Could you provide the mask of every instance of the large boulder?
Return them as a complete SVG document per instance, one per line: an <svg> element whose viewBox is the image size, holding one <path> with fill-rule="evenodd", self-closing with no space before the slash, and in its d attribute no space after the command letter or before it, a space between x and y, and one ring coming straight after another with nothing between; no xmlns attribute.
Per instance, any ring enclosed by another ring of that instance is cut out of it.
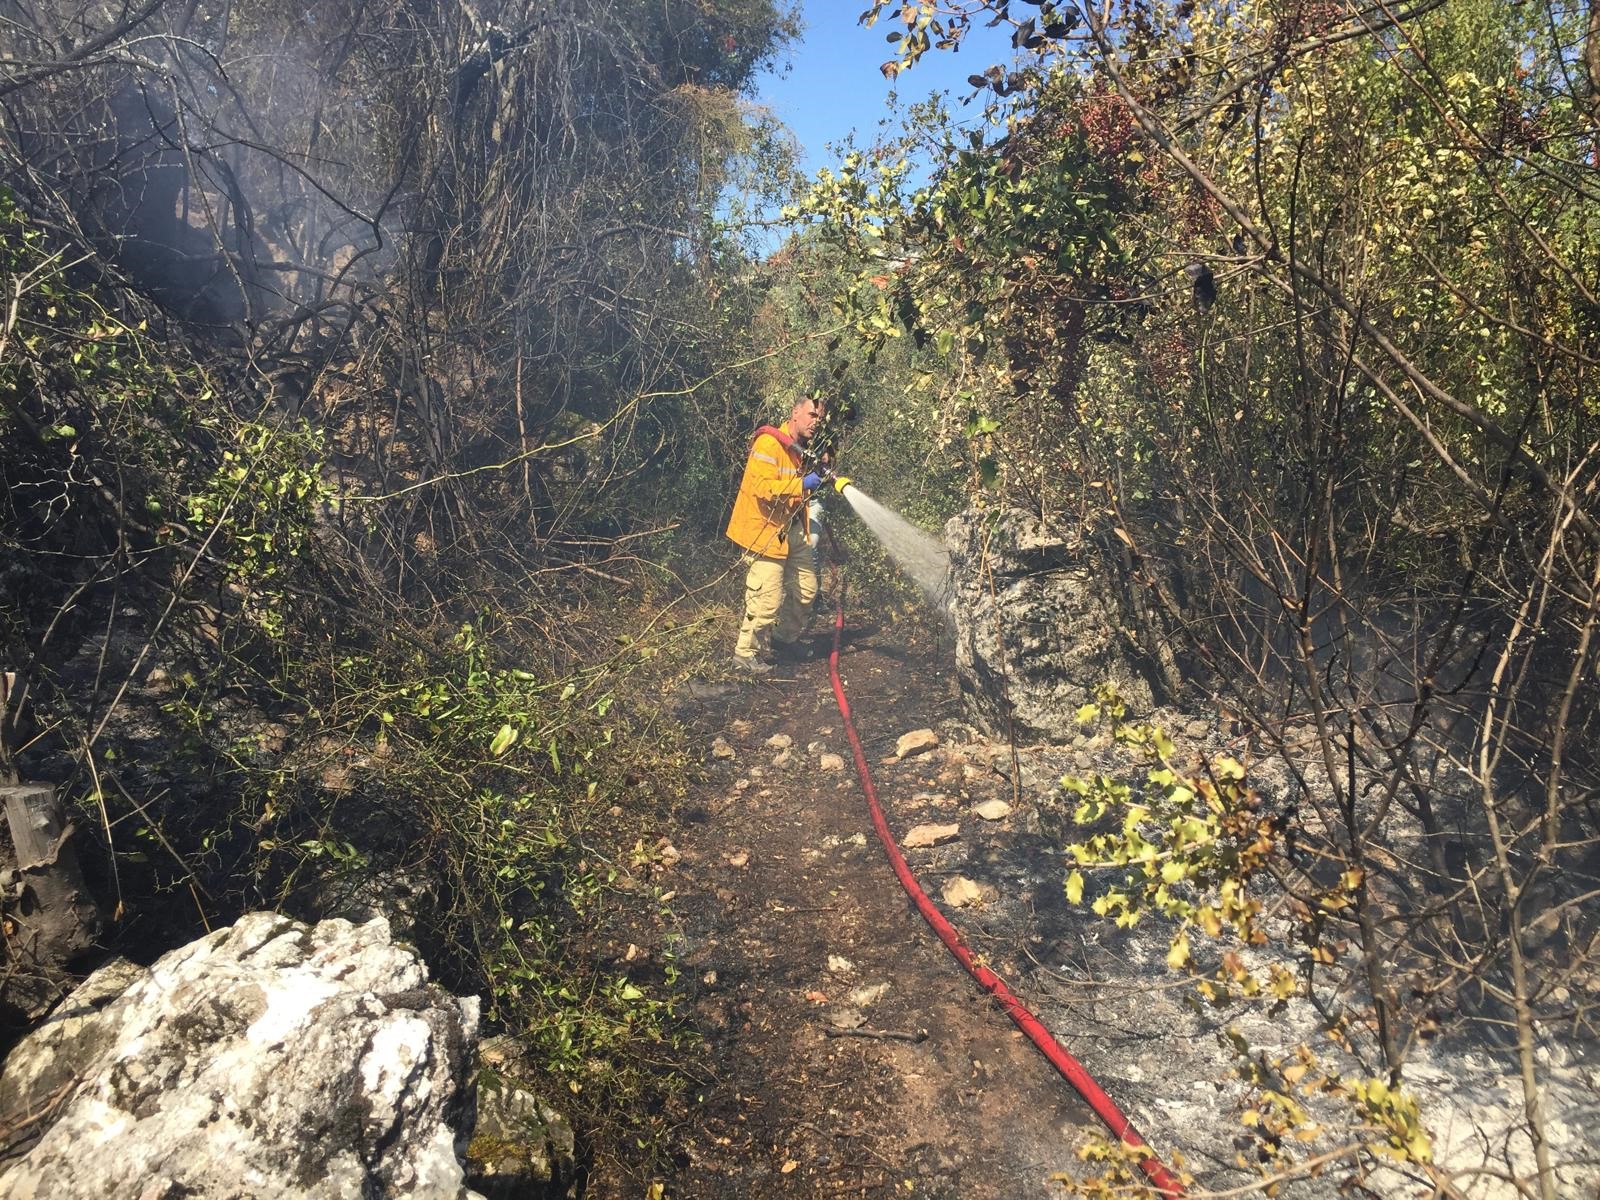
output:
<svg viewBox="0 0 1600 1200"><path fill-rule="evenodd" d="M1076 732L1074 714L1100 683L1113 683L1135 711L1148 710L1153 697L1103 562L1081 536L1051 528L1033 514L1017 510L979 512L969 509L946 524L945 537L951 560L958 682L971 720L999 737L1063 739Z"/></svg>
<svg viewBox="0 0 1600 1200"><path fill-rule="evenodd" d="M431 984L415 952L393 943L386 921L299 923L274 914L258 913L164 956L148 970L118 963L93 975L11 1053L0 1076L0 1124L39 1132L37 1143L0 1178L0 1197L250 1198L470 1197L461 1156L473 1121L472 1075L478 1005Z"/></svg>

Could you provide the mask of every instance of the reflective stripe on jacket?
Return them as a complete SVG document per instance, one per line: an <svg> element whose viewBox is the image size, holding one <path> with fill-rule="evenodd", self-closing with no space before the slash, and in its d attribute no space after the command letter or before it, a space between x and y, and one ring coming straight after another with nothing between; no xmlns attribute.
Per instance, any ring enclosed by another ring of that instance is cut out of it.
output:
<svg viewBox="0 0 1600 1200"><path fill-rule="evenodd" d="M788 556L789 526L798 513L800 537L809 533L809 523L805 510L802 481L804 473L800 452L789 439L789 429L786 423L774 432L767 426L757 435L750 451L726 531L726 536L742 548L768 558L782 559Z"/></svg>

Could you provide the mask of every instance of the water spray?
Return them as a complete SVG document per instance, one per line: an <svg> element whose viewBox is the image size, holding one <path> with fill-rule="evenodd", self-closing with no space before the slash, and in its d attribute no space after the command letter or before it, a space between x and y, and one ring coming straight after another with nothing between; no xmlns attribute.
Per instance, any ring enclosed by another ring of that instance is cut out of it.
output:
<svg viewBox="0 0 1600 1200"><path fill-rule="evenodd" d="M940 540L874 499L846 478L836 477L832 483L902 571L932 606L941 611L947 610L949 595L949 555Z"/></svg>

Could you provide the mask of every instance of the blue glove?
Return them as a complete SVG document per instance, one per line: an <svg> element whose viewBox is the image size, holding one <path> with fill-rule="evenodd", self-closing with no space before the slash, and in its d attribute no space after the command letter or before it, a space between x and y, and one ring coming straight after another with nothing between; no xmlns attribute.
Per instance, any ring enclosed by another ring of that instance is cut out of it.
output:
<svg viewBox="0 0 1600 1200"><path fill-rule="evenodd" d="M813 471L805 476L802 481L802 486L805 491L812 491L819 487L822 481L821 475Z"/></svg>

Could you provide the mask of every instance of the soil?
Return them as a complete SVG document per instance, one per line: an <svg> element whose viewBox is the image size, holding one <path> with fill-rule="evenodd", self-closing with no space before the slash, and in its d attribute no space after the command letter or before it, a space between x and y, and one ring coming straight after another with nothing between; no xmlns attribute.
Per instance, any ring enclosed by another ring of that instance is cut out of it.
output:
<svg viewBox="0 0 1600 1200"><path fill-rule="evenodd" d="M687 1112L675 1113L676 1164L649 1200L891 1196L935 1200L1040 1200L1064 1195L1060 1176L1085 1174L1076 1152L1101 1128L1095 1115L938 941L901 888L876 837L830 684L825 650L832 638L817 638L818 657L763 678L697 680L686 689L679 716L705 755L701 789L677 813L654 870L679 924L675 937L651 952L676 956L704 1053ZM1256 1176L1240 1159L1256 1149L1241 1123L1252 1103L1233 1044L1275 1061L1320 1040L1320 1015L1307 1003L1211 1011L1193 1003L1186 979L1164 966L1171 930L1155 922L1120 931L1065 900L1065 844L1075 834L1058 781L1065 771L1131 777L1141 762L1103 735L1086 732L1064 744L1014 747L966 725L937 621L872 629L849 623L839 668L889 826L898 840L918 824L958 824L956 837L905 853L913 872L970 945L1107 1091L1166 1161L1214 1188L1244 1187ZM1518 1194L1481 1165L1524 1160L1513 1062L1473 1040L1470 1029L1415 1049L1408 1073L1430 1119L1441 1161L1469 1171L1473 1200ZM1547 1092L1549 1130L1574 1196L1595 1183L1588 1137L1600 1067L1555 1064ZM1332 1194L1427 1196L1433 1187L1419 1172L1343 1170L1280 1184L1285 1200L1314 1200ZM1241 750L1244 732L1224 711L1149 713L1173 737L1178 764ZM953 876L969 877L985 891L981 903L957 909L940 897ZM940 736L936 748L898 760L894 744L906 732L930 728ZM1271 798L1290 788L1279 763L1256 761L1251 779ZM634 1197L640 1187L590 1176L587 1197ZM1013 805L1000 820L983 820L974 809L992 799Z"/></svg>
<svg viewBox="0 0 1600 1200"><path fill-rule="evenodd" d="M825 638L817 638L818 657L755 681L699 687L684 717L708 754L704 794L692 799L672 842L679 859L668 870L683 939L678 951L707 1051L707 1078L682 1134L681 1168L664 1182L670 1197L902 1196L941 1200L1025 1200L1063 1194L1052 1175L1067 1169L1095 1116L933 935L896 880L874 832L829 681ZM1013 799L1011 782L985 758L992 745L953 745L962 728L943 648L932 633L904 627L851 637L841 656L841 673L883 804L897 837L919 822L960 823L960 837L944 845L906 853L932 896L957 872L1027 890L1029 904L1064 909L1059 848L1024 827L1023 810L994 823L976 817L969 806L989 798ZM1036 962L1043 938L1037 924L990 920L983 909L945 907L975 951L1028 1000L1014 973ZM926 726L942 731L940 748L891 762L899 735ZM720 735L733 757L711 757L710 745ZM768 743L776 734L793 740L790 749Z"/></svg>

